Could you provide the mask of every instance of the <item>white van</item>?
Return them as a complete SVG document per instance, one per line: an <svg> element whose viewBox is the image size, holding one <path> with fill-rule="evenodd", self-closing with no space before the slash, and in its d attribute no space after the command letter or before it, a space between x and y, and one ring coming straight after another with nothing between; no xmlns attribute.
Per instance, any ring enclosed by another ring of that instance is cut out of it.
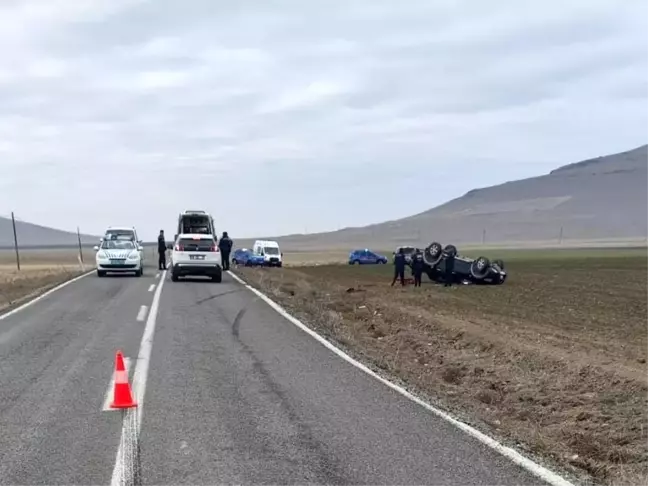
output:
<svg viewBox="0 0 648 486"><path fill-rule="evenodd" d="M253 250L253 254L263 256L264 260L264 265L271 266L282 267L282 257L283 255L280 249L279 245L276 241L258 240L254 243Z"/></svg>

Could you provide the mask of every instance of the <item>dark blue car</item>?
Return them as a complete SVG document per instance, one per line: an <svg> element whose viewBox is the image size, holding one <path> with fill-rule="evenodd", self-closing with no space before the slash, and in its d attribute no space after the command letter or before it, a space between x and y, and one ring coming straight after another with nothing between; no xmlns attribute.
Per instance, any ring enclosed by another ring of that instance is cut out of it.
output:
<svg viewBox="0 0 648 486"><path fill-rule="evenodd" d="M387 257L380 255L367 249L362 250L355 250L350 253L348 262L350 265L359 264L386 264L388 261Z"/></svg>
<svg viewBox="0 0 648 486"><path fill-rule="evenodd" d="M259 255L255 255L251 250L247 249L238 249L233 252L232 258L232 263L239 265L248 266L261 266L264 264L264 260L263 256Z"/></svg>

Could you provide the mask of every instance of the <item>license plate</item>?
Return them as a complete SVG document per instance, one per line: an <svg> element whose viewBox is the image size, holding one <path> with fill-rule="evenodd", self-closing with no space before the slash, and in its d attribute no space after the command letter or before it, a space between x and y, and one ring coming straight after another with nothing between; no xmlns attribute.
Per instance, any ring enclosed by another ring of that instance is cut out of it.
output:
<svg viewBox="0 0 648 486"><path fill-rule="evenodd" d="M122 265L126 262L125 261L124 259L111 259L110 262L111 264L118 265Z"/></svg>
<svg viewBox="0 0 648 486"><path fill-rule="evenodd" d="M193 260L204 260L205 256L203 255L190 255L190 259Z"/></svg>

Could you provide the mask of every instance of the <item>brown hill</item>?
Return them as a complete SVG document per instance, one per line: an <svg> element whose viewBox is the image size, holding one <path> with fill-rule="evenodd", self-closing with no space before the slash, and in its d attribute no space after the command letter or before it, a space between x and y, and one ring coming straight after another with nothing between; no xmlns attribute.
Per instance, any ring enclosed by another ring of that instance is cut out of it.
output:
<svg viewBox="0 0 648 486"><path fill-rule="evenodd" d="M605 242L645 241L648 231L648 144L629 151L562 166L547 175L509 182L495 186L470 191L463 196L432 209L403 219L357 228L348 228L333 232L307 235L291 235L277 238L285 250L304 249L348 249L354 247L388 248L407 243L421 246L433 240L463 245L485 244L557 244Z"/></svg>
<svg viewBox="0 0 648 486"><path fill-rule="evenodd" d="M35 248L48 248L62 246L71 246L78 245L78 239L76 233L59 230L18 220L16 222L16 229L19 246L24 248L28 247ZM14 248L14 237L13 233L12 222L10 218L0 217L0 248ZM81 239L83 245L96 244L100 237L81 234Z"/></svg>

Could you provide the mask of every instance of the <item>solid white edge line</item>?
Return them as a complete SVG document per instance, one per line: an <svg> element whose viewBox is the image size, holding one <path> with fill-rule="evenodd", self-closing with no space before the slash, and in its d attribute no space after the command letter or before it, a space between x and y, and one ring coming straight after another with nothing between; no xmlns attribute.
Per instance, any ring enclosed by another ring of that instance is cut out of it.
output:
<svg viewBox="0 0 648 486"><path fill-rule="evenodd" d="M4 319L19 312L45 298L51 294L93 273L96 270L94 269L82 274L69 280L67 280L43 293L24 303L18 307L0 315L0 320Z"/></svg>
<svg viewBox="0 0 648 486"><path fill-rule="evenodd" d="M105 396L105 399L103 404L102 411L116 411L117 409L110 408L110 403L113 397L113 390L115 382L115 372L113 371L107 392ZM131 358L127 357L124 357L124 364L126 369L126 373L129 374L131 368L130 366L131 362Z"/></svg>
<svg viewBox="0 0 648 486"><path fill-rule="evenodd" d="M124 451L129 443L133 440L138 440L140 432L148 371L160 298L167 272L163 271L161 280L154 295L140 345L132 383L133 394L138 405L135 411L131 410L124 414L120 441L111 480L111 486L120 486L124 481L127 485L132 483L132 478L124 478L124 465ZM136 430L132 430L128 425L131 413L136 413ZM132 433L136 437L131 437Z"/></svg>
<svg viewBox="0 0 648 486"><path fill-rule="evenodd" d="M137 315L137 321L141 321L140 322L145 320L148 308L146 305L142 305Z"/></svg>
<svg viewBox="0 0 648 486"><path fill-rule="evenodd" d="M155 284L151 284L148 290L150 292L152 292L155 288Z"/></svg>
<svg viewBox="0 0 648 486"><path fill-rule="evenodd" d="M471 426L457 419L417 397L402 387L382 377L363 364L348 355L291 315L279 305L231 271L227 271L233 278L263 300L279 314L323 345L341 358L392 389L431 412L435 415L452 424L529 472L553 486L576 486L556 473L524 456L517 451L501 443Z"/></svg>

